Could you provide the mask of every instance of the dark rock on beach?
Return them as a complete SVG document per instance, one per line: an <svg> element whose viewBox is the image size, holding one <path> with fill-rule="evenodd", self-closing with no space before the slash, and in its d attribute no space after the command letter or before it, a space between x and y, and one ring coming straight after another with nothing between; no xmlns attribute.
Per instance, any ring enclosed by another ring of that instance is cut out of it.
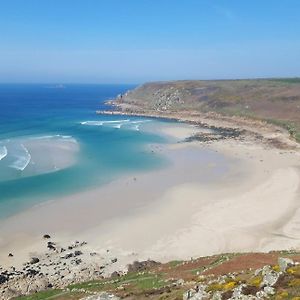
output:
<svg viewBox="0 0 300 300"><path fill-rule="evenodd" d="M8 282L8 276L2 275L0 275L0 284L2 284L6 282L7 280Z"/></svg>
<svg viewBox="0 0 300 300"><path fill-rule="evenodd" d="M74 252L74 256L78 256L83 254L81 251L77 250Z"/></svg>
<svg viewBox="0 0 300 300"><path fill-rule="evenodd" d="M39 258L35 257L33 257L32 259L31 257L30 264L35 264L39 262L40 261Z"/></svg>

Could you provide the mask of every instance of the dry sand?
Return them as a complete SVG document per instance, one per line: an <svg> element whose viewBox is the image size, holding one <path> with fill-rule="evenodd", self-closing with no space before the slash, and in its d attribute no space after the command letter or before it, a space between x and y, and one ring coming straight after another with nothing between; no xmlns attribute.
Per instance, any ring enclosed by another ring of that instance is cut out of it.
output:
<svg viewBox="0 0 300 300"><path fill-rule="evenodd" d="M1 222L0 251L0 260L2 265L17 265L27 260L30 254L45 251L40 237L47 232L61 242L68 243L77 239L87 241L91 250L100 252L109 249L119 260L119 267L135 259L145 259L149 258L164 261L174 259L184 259L194 256L210 255L216 253L242 251L266 251L276 249L300 248L299 199L300 157L298 152L272 149L252 141L221 140L207 145L198 142L184 143L175 143L169 146L151 145L149 150L167 156L171 164L160 170L128 176L97 189L63 198L35 207ZM175 138L184 139L199 130L194 126L180 124L175 126L171 124L162 129L165 133ZM6 257L9 252L15 253L13 258Z"/></svg>

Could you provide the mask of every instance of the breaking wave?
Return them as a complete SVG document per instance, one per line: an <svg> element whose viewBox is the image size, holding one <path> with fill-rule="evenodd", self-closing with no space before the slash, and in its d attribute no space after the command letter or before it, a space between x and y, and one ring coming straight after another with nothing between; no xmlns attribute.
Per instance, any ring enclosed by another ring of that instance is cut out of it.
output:
<svg viewBox="0 0 300 300"><path fill-rule="evenodd" d="M19 170L24 171L26 167L27 167L31 160L31 156L29 152L26 147L22 144L20 144L21 148L21 150L19 156L16 156L17 159L10 165L10 167Z"/></svg>
<svg viewBox="0 0 300 300"><path fill-rule="evenodd" d="M129 119L125 119L123 120L119 120L99 121L84 121L80 123L81 125L96 126L105 126L114 128L119 129L123 128L123 127L130 130L134 130L139 131L140 129L140 125L143 123L149 122L151 120L141 120L133 121Z"/></svg>
<svg viewBox="0 0 300 300"><path fill-rule="evenodd" d="M57 140L59 139L67 141L65 142L70 142L77 143L76 139L71 136L67 135L61 135L57 134L59 135L47 135L43 136L31 137L30 140Z"/></svg>
<svg viewBox="0 0 300 300"><path fill-rule="evenodd" d="M22 171L26 169L29 164L36 164L37 153L38 153L37 149L40 147L44 148L47 147L52 151L54 149L58 149L55 151L68 151L68 149L77 149L78 145L76 139L71 136L67 135L46 135L42 136L34 136L25 138L21 138L10 140L0 141L0 161L6 158L4 164L1 164L1 169L6 168L6 167ZM38 159L39 164L42 159ZM44 160L41 164L45 165ZM39 166L37 164L37 169ZM31 148L33 145L33 149Z"/></svg>
<svg viewBox="0 0 300 300"><path fill-rule="evenodd" d="M36 140L51 139L57 138L68 139L73 139L73 137L72 136L64 135L46 135L44 136L32 137L29 139Z"/></svg>
<svg viewBox="0 0 300 300"><path fill-rule="evenodd" d="M119 124L130 122L130 120L128 119L124 120L120 120L104 121L87 121L81 122L81 125L98 126L102 126L108 124L113 124L117 123L115 124L121 123Z"/></svg>
<svg viewBox="0 0 300 300"><path fill-rule="evenodd" d="M0 161L7 156L8 152L6 147L4 146L0 146Z"/></svg>

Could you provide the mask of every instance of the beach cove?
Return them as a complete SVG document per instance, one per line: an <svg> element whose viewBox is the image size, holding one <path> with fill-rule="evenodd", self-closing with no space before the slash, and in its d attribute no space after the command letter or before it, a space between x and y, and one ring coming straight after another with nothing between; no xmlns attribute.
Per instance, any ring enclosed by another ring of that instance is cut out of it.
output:
<svg viewBox="0 0 300 300"><path fill-rule="evenodd" d="M1 261L8 265L20 266L32 256L42 258L48 251L42 236L47 233L61 246L71 244L76 240L86 242L83 248L88 258L88 263L103 265L116 256L117 262L107 265L102 273L109 274L117 269L125 270L127 264L134 260L151 259L165 261L226 252L261 251L297 248L299 244L296 216L298 212L299 182L299 153L291 150L279 150L244 139L222 140L210 143L188 142L179 142L201 130L193 125L176 123L166 125L161 132L171 137L177 142L167 145L151 145L149 150L167 157L171 163L160 170L134 173L99 188L65 197L30 209L1 222ZM13 251L14 257L6 256ZM91 257L90 253L100 254Z"/></svg>

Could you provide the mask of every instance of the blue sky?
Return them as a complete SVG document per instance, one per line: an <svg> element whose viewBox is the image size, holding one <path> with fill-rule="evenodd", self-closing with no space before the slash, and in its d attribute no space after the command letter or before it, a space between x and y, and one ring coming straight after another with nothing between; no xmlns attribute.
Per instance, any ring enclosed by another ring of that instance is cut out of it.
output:
<svg viewBox="0 0 300 300"><path fill-rule="evenodd" d="M122 83L137 83L148 81L182 79L208 79L300 76L300 0L126 0L0 0L0 82L43 82Z"/></svg>

